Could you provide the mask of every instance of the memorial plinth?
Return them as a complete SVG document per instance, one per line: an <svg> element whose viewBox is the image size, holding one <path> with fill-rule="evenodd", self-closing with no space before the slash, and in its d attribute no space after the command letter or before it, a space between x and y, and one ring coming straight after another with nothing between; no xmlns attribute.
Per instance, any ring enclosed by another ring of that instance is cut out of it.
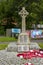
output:
<svg viewBox="0 0 43 65"><path fill-rule="evenodd" d="M25 44L30 44L30 40L27 33L20 33L18 39L18 44L21 44L19 45L24 44L27 45Z"/></svg>
<svg viewBox="0 0 43 65"><path fill-rule="evenodd" d="M30 41L28 36L27 33L21 33L18 38L18 52L29 51L29 47Z"/></svg>
<svg viewBox="0 0 43 65"><path fill-rule="evenodd" d="M20 52L29 51L29 47L30 41L28 36L26 32L26 28L25 19L28 14L28 13L25 9L25 7L23 7L21 11L20 10L19 15L21 15L22 19L22 33L19 34L18 41L18 52Z"/></svg>

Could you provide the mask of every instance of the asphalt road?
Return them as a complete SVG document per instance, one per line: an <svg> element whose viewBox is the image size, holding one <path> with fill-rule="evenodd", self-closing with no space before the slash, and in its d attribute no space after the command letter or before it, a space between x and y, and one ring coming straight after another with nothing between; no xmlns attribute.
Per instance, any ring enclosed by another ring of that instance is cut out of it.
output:
<svg viewBox="0 0 43 65"><path fill-rule="evenodd" d="M43 40L31 40L31 42L43 43Z"/></svg>

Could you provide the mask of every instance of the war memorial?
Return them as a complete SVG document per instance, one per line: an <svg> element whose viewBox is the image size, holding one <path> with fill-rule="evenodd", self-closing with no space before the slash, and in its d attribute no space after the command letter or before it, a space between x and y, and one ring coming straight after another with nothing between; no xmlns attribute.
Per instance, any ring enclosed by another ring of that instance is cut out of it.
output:
<svg viewBox="0 0 43 65"><path fill-rule="evenodd" d="M30 39L25 31L26 31L26 20L25 20L27 15L29 15L29 14L25 9L25 7L23 7L21 11L20 10L19 14L22 18L22 31L19 35L18 37L18 41L13 43L9 43L8 47L4 50L1 50L0 53L0 65L25 65L25 63L30 63L27 65L43 65L43 58L38 57L34 57L30 59L25 59L21 57L17 57L17 54L29 51L29 50L40 49L40 48L36 42L34 43L30 41ZM30 64L31 63L33 64Z"/></svg>

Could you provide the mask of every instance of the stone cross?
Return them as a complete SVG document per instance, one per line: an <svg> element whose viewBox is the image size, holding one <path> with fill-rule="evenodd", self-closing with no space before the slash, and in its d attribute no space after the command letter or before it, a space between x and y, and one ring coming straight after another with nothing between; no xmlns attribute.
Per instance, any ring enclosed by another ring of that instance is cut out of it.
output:
<svg viewBox="0 0 43 65"><path fill-rule="evenodd" d="M28 13L25 9L25 7L23 7L21 11L20 10L19 15L21 15L22 19L22 32L25 32L26 30L26 29L25 26L26 28L25 23L25 19L28 14Z"/></svg>

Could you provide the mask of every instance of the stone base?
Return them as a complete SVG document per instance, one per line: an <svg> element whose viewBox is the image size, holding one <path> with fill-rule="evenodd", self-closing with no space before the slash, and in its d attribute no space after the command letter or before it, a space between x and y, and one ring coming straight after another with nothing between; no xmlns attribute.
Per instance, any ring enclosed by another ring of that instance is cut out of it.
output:
<svg viewBox="0 0 43 65"><path fill-rule="evenodd" d="M18 52L24 52L29 51L29 45L18 45Z"/></svg>
<svg viewBox="0 0 43 65"><path fill-rule="evenodd" d="M18 50L17 49L17 45L14 41L14 43L10 43L6 49L7 52L17 52Z"/></svg>
<svg viewBox="0 0 43 65"><path fill-rule="evenodd" d="M39 45L37 45L39 44L35 42L31 42L29 46L29 49L40 49Z"/></svg>
<svg viewBox="0 0 43 65"><path fill-rule="evenodd" d="M6 51L11 52L19 52L28 51L32 49L40 49L40 48L36 42L31 42L30 45L17 45L17 41L16 43L14 42L12 43L10 43L6 49Z"/></svg>
<svg viewBox="0 0 43 65"><path fill-rule="evenodd" d="M30 40L28 34L26 33L20 33L18 39L18 43L17 44L21 45L25 45L30 44Z"/></svg>

